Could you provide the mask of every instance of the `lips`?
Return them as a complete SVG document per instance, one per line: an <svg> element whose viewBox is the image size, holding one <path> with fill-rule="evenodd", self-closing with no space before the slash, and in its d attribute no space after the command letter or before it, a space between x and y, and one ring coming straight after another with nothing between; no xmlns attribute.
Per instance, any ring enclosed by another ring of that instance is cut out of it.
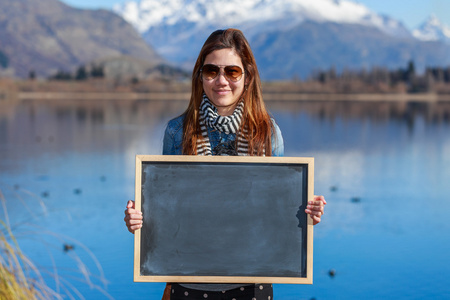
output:
<svg viewBox="0 0 450 300"><path fill-rule="evenodd" d="M228 90L214 90L214 92L220 95L225 95L229 93L230 92L232 91Z"/></svg>

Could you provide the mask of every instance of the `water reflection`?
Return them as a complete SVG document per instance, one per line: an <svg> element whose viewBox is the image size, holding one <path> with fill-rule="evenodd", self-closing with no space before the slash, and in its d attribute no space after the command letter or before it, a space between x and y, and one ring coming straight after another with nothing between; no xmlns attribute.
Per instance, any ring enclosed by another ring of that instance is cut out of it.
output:
<svg viewBox="0 0 450 300"><path fill-rule="evenodd" d="M446 214L450 209L449 193L450 167L450 102L368 102L276 101L266 103L282 130L287 156L315 156L315 191L326 196L329 203L324 220L315 231L314 286L276 285L275 292L280 299L316 298L325 299L378 299L382 297L408 299L410 288L415 291L414 298L450 297L450 290L444 278L437 278L435 274L450 271L450 261L446 250L450 245L449 237L440 233L450 229ZM31 217L43 228L65 234L81 242L91 249L102 265L108 284L107 290L115 299L131 298L144 299L161 297L162 284L132 284L133 238L125 229L122 220L125 201L134 196L134 155L139 154L160 154L164 129L168 120L184 111L188 101L110 100L52 100L40 101L0 102L0 188L5 196L11 219L23 222ZM44 259L46 251L33 252L35 245L24 243L23 249L43 265L52 265ZM104 297L88 286L77 284L79 288L88 299ZM66 265L62 243L56 247L60 254L56 259L61 266ZM76 247L65 254L78 253L80 248ZM330 269L336 270L333 279L328 274ZM426 283L419 289L414 289L418 282ZM45 202L46 212L42 210L41 201Z"/></svg>
<svg viewBox="0 0 450 300"><path fill-rule="evenodd" d="M274 111L279 112L291 112L292 114L305 113L319 119L332 121L338 118L349 121L354 119L367 120L378 122L395 121L401 123L405 123L412 130L414 125L414 121L419 117L424 118L427 124L439 124L443 123L448 124L450 121L450 102L405 102L401 101L397 102L362 102L340 101L330 102L320 101L312 102L278 101L278 102L268 102L269 107Z"/></svg>

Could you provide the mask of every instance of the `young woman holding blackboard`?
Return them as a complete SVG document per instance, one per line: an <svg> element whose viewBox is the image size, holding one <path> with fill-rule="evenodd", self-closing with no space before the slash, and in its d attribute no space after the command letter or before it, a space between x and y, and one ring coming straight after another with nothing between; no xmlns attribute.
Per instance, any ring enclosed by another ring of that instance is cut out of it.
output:
<svg viewBox="0 0 450 300"><path fill-rule="evenodd" d="M206 41L201 50L193 70L191 99L185 113L169 122L166 129L163 146L163 155L237 155L284 156L284 147L281 132L274 120L270 118L263 102L260 79L255 60L250 47L242 32L236 29L214 31ZM173 283L167 285L163 296L163 300L192 299L223 299L250 300L273 299L272 284L197 284ZM142 227L142 213L134 209L134 202L129 200L125 214L125 220L128 230L133 233ZM317 195L308 205L305 212L311 215L314 224L319 223L324 212L325 198Z"/></svg>

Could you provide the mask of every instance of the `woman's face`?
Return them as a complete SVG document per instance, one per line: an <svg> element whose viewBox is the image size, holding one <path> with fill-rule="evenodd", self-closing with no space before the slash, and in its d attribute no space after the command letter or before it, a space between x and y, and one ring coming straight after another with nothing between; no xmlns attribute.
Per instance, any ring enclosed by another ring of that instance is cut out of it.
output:
<svg viewBox="0 0 450 300"><path fill-rule="evenodd" d="M216 50L207 55L204 62L204 65L210 64L220 66L220 73L214 78L209 80L204 78L202 80L204 92L217 109L219 115L226 116L231 115L243 93L246 78L244 73L238 81L232 81L226 77L224 67L227 66L239 66L244 71L241 59L233 49L225 48L227 49Z"/></svg>

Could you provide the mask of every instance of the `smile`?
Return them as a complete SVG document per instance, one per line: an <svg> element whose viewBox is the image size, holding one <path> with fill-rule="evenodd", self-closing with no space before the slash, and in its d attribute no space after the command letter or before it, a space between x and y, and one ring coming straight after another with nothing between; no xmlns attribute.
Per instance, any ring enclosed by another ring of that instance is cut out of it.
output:
<svg viewBox="0 0 450 300"><path fill-rule="evenodd" d="M214 92L220 95L228 94L228 93L232 91L229 90L214 90Z"/></svg>

